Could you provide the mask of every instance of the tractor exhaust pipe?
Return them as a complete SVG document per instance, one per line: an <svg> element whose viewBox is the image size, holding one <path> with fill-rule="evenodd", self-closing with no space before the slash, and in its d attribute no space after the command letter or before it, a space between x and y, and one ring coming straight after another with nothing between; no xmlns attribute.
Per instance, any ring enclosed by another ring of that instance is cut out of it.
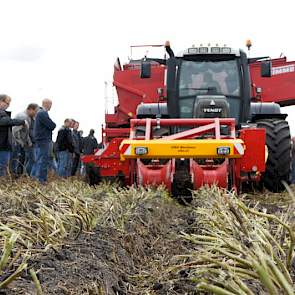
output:
<svg viewBox="0 0 295 295"><path fill-rule="evenodd" d="M168 41L165 42L165 47L166 51L171 59L173 57L175 56L173 51L170 46L170 42Z"/></svg>

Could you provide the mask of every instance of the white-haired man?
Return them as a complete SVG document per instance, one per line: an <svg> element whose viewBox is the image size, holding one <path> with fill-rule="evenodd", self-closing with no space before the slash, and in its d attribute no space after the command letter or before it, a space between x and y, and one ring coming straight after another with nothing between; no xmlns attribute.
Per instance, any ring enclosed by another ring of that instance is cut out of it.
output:
<svg viewBox="0 0 295 295"><path fill-rule="evenodd" d="M33 135L35 141L36 149L36 175L33 175L38 179L40 183L46 183L47 179L49 159L50 145L52 141L52 131L55 129L56 125L50 118L48 114L52 106L52 101L49 99L44 99L42 102L42 107L38 112L36 116L34 128Z"/></svg>

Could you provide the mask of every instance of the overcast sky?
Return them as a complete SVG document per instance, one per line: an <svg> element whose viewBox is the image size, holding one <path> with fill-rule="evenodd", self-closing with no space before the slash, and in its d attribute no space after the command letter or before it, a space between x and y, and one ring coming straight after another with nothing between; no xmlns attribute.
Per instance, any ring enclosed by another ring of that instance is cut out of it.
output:
<svg viewBox="0 0 295 295"><path fill-rule="evenodd" d="M158 0L136 1L62 0L18 0L0 0L0 32L1 36L0 55L0 93L8 93L13 99L10 109L14 114L24 109L29 102L41 103L42 98L47 97L53 100L51 115L59 127L65 117L73 117L81 122L81 127L87 134L90 128L94 128L98 131L104 119L104 81L111 82L113 66L116 57L119 56L123 62L127 60L130 51L128 46L135 44L163 43L169 39L175 51L200 43L218 43L236 47L244 48L245 40L251 38L253 45L251 55L278 57L282 52L291 60L295 60L294 21L295 0L267 1L214 0L208 1L162 1ZM292 131L295 131L294 112L291 117Z"/></svg>

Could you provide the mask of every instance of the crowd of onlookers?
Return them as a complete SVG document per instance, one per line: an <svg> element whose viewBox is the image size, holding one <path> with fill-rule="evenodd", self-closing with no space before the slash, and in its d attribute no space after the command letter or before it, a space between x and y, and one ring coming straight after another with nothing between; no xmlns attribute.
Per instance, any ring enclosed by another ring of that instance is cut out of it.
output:
<svg viewBox="0 0 295 295"><path fill-rule="evenodd" d="M55 143L52 139L52 134L56 126L49 115L52 104L51 99L44 99L41 106L35 103L30 103L25 110L12 118L11 113L7 111L12 99L7 95L0 95L0 177L7 175L8 172L15 177L26 175L39 180L42 183L46 183L49 170L62 177L73 176L79 174L83 174L83 165L81 161L81 155L93 154L99 145L94 135L94 130L92 129L87 137L83 137L83 131L79 130L79 122L73 119L65 119L63 126L59 129Z"/></svg>
<svg viewBox="0 0 295 295"><path fill-rule="evenodd" d="M61 177L65 177L84 174L84 167L81 161L81 155L86 155L93 154L95 150L100 147L94 135L94 130L92 129L87 137L83 137L83 131L79 129L79 122L69 118L64 120L64 125L59 129L55 143L52 139L52 132L57 126L51 119L49 114L52 104L51 99L44 99L41 106L35 103L30 103L24 111L12 118L10 113L7 109L11 102L11 98L7 95L2 94L0 97L0 177L5 175L9 172L14 176L26 175L37 179L42 183L46 183L49 170ZM295 185L295 136L292 139L292 169L291 182Z"/></svg>

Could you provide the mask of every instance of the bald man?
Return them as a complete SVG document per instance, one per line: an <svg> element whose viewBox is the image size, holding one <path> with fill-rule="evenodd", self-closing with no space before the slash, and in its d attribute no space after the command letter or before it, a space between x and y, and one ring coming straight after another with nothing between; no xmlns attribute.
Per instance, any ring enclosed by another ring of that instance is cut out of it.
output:
<svg viewBox="0 0 295 295"><path fill-rule="evenodd" d="M44 99L42 102L42 107L38 112L36 116L34 128L33 135L35 141L36 151L36 166L34 170L35 171L34 176L38 179L40 183L44 184L47 180L48 168L50 152L50 147L52 140L52 131L55 129L56 125L50 118L48 113L52 106L52 101L49 99Z"/></svg>

